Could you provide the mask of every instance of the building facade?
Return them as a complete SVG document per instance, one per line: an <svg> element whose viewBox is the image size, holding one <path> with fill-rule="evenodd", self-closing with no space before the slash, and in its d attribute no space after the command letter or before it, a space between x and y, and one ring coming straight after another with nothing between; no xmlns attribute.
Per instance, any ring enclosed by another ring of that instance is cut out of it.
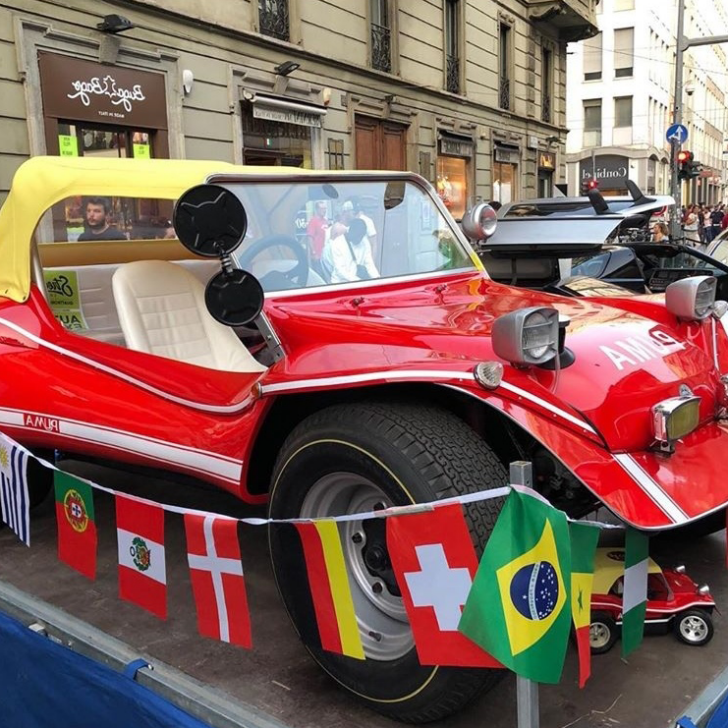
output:
<svg viewBox="0 0 728 728"><path fill-rule="evenodd" d="M56 0L0 0L0 92L4 101L0 122L0 200L8 189L15 168L30 155L45 154L209 158L248 164L275 164L336 169L406 169L419 172L436 186L456 218L478 199L508 200L549 192L564 177L566 42L596 33L595 0L230 0L222 4L193 0L79 0L71 7Z"/></svg>
<svg viewBox="0 0 728 728"><path fill-rule="evenodd" d="M677 0L601 0L597 14L600 32L592 38L570 46L567 67L568 129L566 152L568 191L577 195L585 181L594 178L604 194L626 194L625 180L633 179L644 192L666 194L670 193L670 146L665 135L673 119L677 14ZM727 98L720 80L728 77L725 51L718 45L690 48L685 54L683 80L685 85L683 121L690 135L684 146L705 166L700 178L684 183L683 201L721 202L726 194L723 155ZM691 39L725 32L728 22L722 0L686 0L685 35Z"/></svg>

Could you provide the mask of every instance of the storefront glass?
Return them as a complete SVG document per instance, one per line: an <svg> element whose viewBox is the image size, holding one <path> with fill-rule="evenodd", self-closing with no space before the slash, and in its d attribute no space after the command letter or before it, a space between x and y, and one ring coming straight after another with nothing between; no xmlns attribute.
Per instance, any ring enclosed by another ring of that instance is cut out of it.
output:
<svg viewBox="0 0 728 728"><path fill-rule="evenodd" d="M514 200L516 192L516 165L499 162L494 162L493 167L493 199L504 204L510 203Z"/></svg>
<svg viewBox="0 0 728 728"><path fill-rule="evenodd" d="M243 114L244 163L248 165L266 165L312 168L311 143L311 127L307 126L264 118L258 118L253 114L253 105L245 105Z"/></svg>
<svg viewBox="0 0 728 728"><path fill-rule="evenodd" d="M439 196L454 218L460 220L464 216L468 201L468 188L467 159L447 156L439 156L437 160L437 179L436 186Z"/></svg>

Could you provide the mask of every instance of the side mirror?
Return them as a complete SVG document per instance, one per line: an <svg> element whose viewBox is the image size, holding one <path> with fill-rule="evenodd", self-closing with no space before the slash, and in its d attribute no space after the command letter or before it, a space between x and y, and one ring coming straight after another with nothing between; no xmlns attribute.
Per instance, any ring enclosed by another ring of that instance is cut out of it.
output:
<svg viewBox="0 0 728 728"><path fill-rule="evenodd" d="M497 224L497 213L491 206L486 203L480 203L467 211L462 220L461 224L463 231L470 241L476 242L484 240L492 236L495 231Z"/></svg>
<svg viewBox="0 0 728 728"><path fill-rule="evenodd" d="M210 258L219 257L223 269L209 280L205 290L205 303L210 314L219 322L229 326L240 326L250 323L259 317L264 303L264 292L260 283L251 273L233 267L230 255L244 240L247 227L247 215L241 202L232 192L218 185L204 184L192 188L182 195L175 206L173 218L174 227L180 241L188 250L200 256Z"/></svg>

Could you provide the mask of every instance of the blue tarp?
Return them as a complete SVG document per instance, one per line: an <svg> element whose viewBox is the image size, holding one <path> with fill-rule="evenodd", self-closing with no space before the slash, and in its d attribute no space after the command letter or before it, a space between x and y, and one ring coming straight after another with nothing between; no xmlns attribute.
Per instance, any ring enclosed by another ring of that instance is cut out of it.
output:
<svg viewBox="0 0 728 728"><path fill-rule="evenodd" d="M132 679L33 632L12 618L0 613L0 728L161 728L208 728L207 726Z"/></svg>

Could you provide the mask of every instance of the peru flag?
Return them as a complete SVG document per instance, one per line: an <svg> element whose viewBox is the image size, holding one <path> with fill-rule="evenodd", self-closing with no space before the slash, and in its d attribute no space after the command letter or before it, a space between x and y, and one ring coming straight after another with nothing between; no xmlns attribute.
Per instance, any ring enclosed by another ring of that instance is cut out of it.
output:
<svg viewBox="0 0 728 728"><path fill-rule="evenodd" d="M478 561L460 504L437 506L431 511L387 518L387 544L390 557L410 622L420 663L424 665L479 667L501 667L500 663L458 631L458 624L478 566Z"/></svg>
<svg viewBox="0 0 728 728"><path fill-rule="evenodd" d="M250 648L252 644L250 617L237 532L237 521L209 516L186 514L184 518L187 538L188 561L197 613L199 633L204 636Z"/></svg>
<svg viewBox="0 0 728 728"><path fill-rule="evenodd" d="M134 603L163 619L167 618L167 600L164 534L164 510L156 505L117 494L115 499L116 509L119 566L119 594L121 598Z"/></svg>

